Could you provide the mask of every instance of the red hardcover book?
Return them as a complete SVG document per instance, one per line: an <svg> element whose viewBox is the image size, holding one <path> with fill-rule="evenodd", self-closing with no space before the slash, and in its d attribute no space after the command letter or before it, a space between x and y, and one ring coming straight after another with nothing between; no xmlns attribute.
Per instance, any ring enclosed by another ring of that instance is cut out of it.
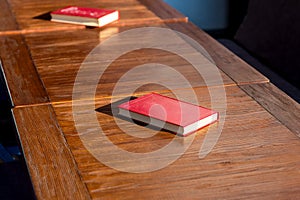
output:
<svg viewBox="0 0 300 200"><path fill-rule="evenodd" d="M149 124L153 125L160 128L163 128L172 132L176 133L181 136L186 136L218 120L219 114L213 110L171 98L156 93L152 93L127 102L126 102L118 106L120 115Z"/></svg>
<svg viewBox="0 0 300 200"><path fill-rule="evenodd" d="M51 12L51 21L62 22L67 23L80 24L88 26L92 26L101 27L119 19L119 12L116 10L110 10L91 8L86 8L73 6L69 6L64 8Z"/></svg>

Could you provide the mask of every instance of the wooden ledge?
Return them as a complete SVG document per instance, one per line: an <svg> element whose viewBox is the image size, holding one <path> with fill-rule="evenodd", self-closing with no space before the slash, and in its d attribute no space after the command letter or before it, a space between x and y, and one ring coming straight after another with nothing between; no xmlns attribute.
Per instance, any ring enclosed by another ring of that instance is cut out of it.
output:
<svg viewBox="0 0 300 200"><path fill-rule="evenodd" d="M37 199L79 199L91 199L85 184L82 182L81 177L77 169L77 166L56 120L55 114L51 105L42 105L42 106L15 108L12 110L21 143L24 155L34 188Z"/></svg>
<svg viewBox="0 0 300 200"><path fill-rule="evenodd" d="M11 102L12 106L28 105L33 104L40 104L49 102L48 96L46 91L40 79L32 60L27 46L22 35L15 35L11 36L0 36L0 46L1 48L0 53L1 65L1 69L4 74L6 81L7 86L10 94Z"/></svg>
<svg viewBox="0 0 300 200"><path fill-rule="evenodd" d="M275 86L271 83L263 83L261 84L252 84L240 86L246 93L254 99L283 124L299 137L300 137L300 104L296 102L282 91Z"/></svg>

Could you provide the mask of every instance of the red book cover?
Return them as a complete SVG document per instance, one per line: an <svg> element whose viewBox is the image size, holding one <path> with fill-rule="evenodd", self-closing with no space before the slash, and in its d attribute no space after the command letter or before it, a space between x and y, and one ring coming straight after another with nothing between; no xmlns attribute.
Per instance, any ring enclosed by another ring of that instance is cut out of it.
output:
<svg viewBox="0 0 300 200"><path fill-rule="evenodd" d="M193 132L218 120L218 113L207 108L206 108L181 101L161 95L154 93L149 94L119 105L119 114L142 122L151 123L151 125L157 126L171 131L177 133L178 135L185 136Z"/></svg>
<svg viewBox="0 0 300 200"><path fill-rule="evenodd" d="M51 12L52 21L64 22L67 23L82 24L90 26L98 26L100 27L117 20L119 19L119 12L116 10L110 10L93 8L89 8L73 6L69 6L64 8Z"/></svg>

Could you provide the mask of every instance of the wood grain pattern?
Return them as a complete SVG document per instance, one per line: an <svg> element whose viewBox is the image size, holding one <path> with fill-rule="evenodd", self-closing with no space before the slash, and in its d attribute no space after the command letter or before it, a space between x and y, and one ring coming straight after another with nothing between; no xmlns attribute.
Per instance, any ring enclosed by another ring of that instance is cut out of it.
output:
<svg viewBox="0 0 300 200"><path fill-rule="evenodd" d="M218 67L225 73L230 77L239 85L247 84L251 83L264 83L270 81L266 77L261 74L256 70L250 66L244 61L223 46L218 42L195 25L190 22L188 23L181 23L167 24L167 26L175 30L183 33L189 36L195 40L204 47L204 48L209 54Z"/></svg>
<svg viewBox="0 0 300 200"><path fill-rule="evenodd" d="M300 163L300 140L295 135L279 122L252 99L237 87L226 87L227 99L227 108L225 125L217 144L211 153L203 159L199 159L198 154L208 129L203 129L197 132L195 140L183 156L167 167L153 172L136 174L121 172L110 168L99 162L83 144L78 132L75 127L71 103L55 104L54 107L58 120L76 161L81 175L89 190L93 199L115 199L121 197L125 199L147 199L153 197L161 199L196 199L200 197L204 199L254 199L295 198L300 195L300 173L298 167ZM175 138L172 134L165 132L158 132L114 117L104 112L96 112L98 121L94 122L90 115L94 110L86 110L86 104L91 102L83 101L81 113L87 122L75 121L80 128L80 135L98 133L95 127L100 124L105 135L116 145L120 148L134 153L145 153L160 149ZM194 90L202 105L210 107L210 99L203 87ZM111 99L96 100L95 109L111 103ZM152 137L143 139L129 136L129 132L137 134L147 134ZM178 91L188 100L192 98L186 89ZM120 157L119 162L125 167L133 163ZM119 156L110 151L109 157L113 158ZM142 165L154 165L144 160ZM174 96L169 92L161 92L165 95ZM95 149L105 147L98 143ZM164 156L162 156L155 161L159 163ZM216 132L214 124L211 129ZM185 141L177 141L182 145ZM222 107L216 109L222 112ZM135 162L136 166L142 162Z"/></svg>
<svg viewBox="0 0 300 200"><path fill-rule="evenodd" d="M134 91L137 85L142 86L152 82L158 84L165 86L167 82L171 88L184 88L189 87L182 81L177 81L178 74L185 76L185 78L193 87L205 87L208 85L215 86L236 84L232 80L219 70L205 58L202 54L188 50L186 54L196 63L201 64L201 68L206 74L206 82L190 63L179 56L169 52L157 49L146 48L129 52L113 60L109 60L113 52L102 53L103 51L93 52L92 56L89 55L94 48L112 35L139 27L139 26L130 27L108 28L103 32L96 29L77 30L73 30L62 32L55 32L28 34L25 36L35 65L52 102L64 101L68 101L72 100L72 94L76 76L78 71L83 63L88 66L87 71L81 74L83 82L80 83L82 93L81 98L94 98L93 94L86 94L92 92L92 80L96 80L95 86L98 83L96 98L100 98L111 95L112 91L118 82L121 94L128 94ZM134 71L127 80L118 81L123 75L136 67L148 63L159 63L170 67L176 72L170 72L160 66L154 66L141 70ZM135 46L135 39L129 39L129 41L118 42L114 48L118 50ZM174 49L180 48L184 45L188 45L181 38L176 36L179 39L165 45ZM103 74L99 82L100 76L98 71L105 68L102 61L105 57L105 62L110 61L112 62ZM160 87L156 88L152 86L150 87L143 87L144 92L148 92L163 89ZM220 74L222 83L216 79L212 69L216 69ZM86 61L88 54L93 60L92 62ZM160 24L156 27L163 27Z"/></svg>
<svg viewBox="0 0 300 200"><path fill-rule="evenodd" d="M14 17L12 13L9 5L7 1L5 0L1 0L0 3L0 11L1 9L0 16L0 33L7 30L16 30L18 28Z"/></svg>
<svg viewBox="0 0 300 200"><path fill-rule="evenodd" d="M15 120L24 155L26 160L37 199L90 199L90 196L85 185L82 181L71 153L58 125L51 105L44 105L40 106L37 106L18 108L13 109L13 113Z"/></svg>
<svg viewBox="0 0 300 200"><path fill-rule="evenodd" d="M276 118L281 122L293 132L300 137L300 105L271 83L265 84L253 84L241 86L241 87L247 94L253 98L259 103Z"/></svg>
<svg viewBox="0 0 300 200"><path fill-rule="evenodd" d="M32 0L9 0L12 11L14 14L17 22L19 26L19 32L13 31L7 31L6 34L24 33L39 32L44 32L58 30L85 29L85 26L76 25L68 24L63 23L51 22L50 12L69 5L73 5L85 7L91 7L109 9L116 9L120 11L120 20L109 25L113 27L133 25L142 24L148 24L178 21L186 21L186 17L180 15L174 11L167 13L161 17L159 17L154 13L148 9L145 5L141 4L138 0L116 0L112 1L108 0L98 0L74 1L76 0L61 1L55 0L57 1L48 0L44 1ZM170 10L169 8L164 10Z"/></svg>
<svg viewBox="0 0 300 200"><path fill-rule="evenodd" d="M0 36L0 58L2 63L1 68L5 75L7 84L11 99L12 105L15 106L36 104L40 104L49 102L48 96L38 75L35 66L34 66L26 44L22 35L15 35L13 36Z"/></svg>

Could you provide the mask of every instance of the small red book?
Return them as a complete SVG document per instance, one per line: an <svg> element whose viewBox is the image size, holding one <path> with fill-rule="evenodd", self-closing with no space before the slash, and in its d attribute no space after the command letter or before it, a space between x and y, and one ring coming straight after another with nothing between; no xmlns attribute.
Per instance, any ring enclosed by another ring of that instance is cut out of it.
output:
<svg viewBox="0 0 300 200"><path fill-rule="evenodd" d="M69 6L64 8L51 12L51 21L67 23L78 24L89 26L93 26L100 27L104 26L119 19L119 12L116 10L97 9L95 8L88 8L73 6Z"/></svg>
<svg viewBox="0 0 300 200"><path fill-rule="evenodd" d="M218 112L199 106L161 95L156 93L152 93L127 102L126 102L118 106L120 115L149 124L153 125L157 127L165 129L175 133L180 136L186 136L218 120L219 116Z"/></svg>

